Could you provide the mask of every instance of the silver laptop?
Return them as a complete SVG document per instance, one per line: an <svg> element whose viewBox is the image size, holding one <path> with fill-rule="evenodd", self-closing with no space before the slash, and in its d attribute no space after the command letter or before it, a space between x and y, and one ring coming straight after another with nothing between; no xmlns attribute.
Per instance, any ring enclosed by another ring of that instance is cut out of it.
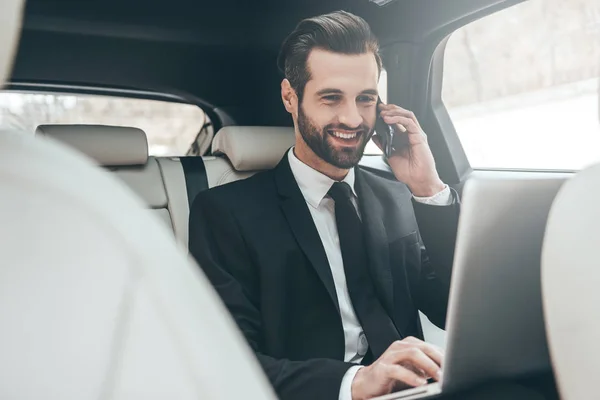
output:
<svg viewBox="0 0 600 400"><path fill-rule="evenodd" d="M540 255L547 216L552 202L564 180L550 177L535 179L473 179L468 181L463 192L448 310L446 349L442 381L376 398L380 400L419 399L459 390L490 379L510 378L549 370L550 364L542 312L540 274Z"/></svg>

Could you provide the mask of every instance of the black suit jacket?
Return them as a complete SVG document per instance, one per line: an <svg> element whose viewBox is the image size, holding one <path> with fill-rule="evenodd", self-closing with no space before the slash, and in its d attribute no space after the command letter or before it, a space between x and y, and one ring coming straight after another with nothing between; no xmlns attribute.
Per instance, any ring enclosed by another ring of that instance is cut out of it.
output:
<svg viewBox="0 0 600 400"><path fill-rule="evenodd" d="M248 179L212 189L199 194L191 209L189 248L229 309L257 356L279 396L284 399L337 399L343 374L353 365L344 362L344 334L332 275L325 252L307 205L291 171L286 155L275 169L257 174ZM423 337L417 312L420 308L437 326L444 327L459 207L455 192L455 204L446 207L429 206L414 202L406 186L357 168L355 186L362 218L365 228L370 271L380 300L402 336ZM428 252L424 253L423 242L427 245Z"/></svg>

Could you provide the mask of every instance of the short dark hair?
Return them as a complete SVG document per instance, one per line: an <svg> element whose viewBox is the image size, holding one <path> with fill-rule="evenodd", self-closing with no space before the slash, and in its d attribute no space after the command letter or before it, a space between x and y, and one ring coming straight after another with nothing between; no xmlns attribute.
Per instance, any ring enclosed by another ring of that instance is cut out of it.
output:
<svg viewBox="0 0 600 400"><path fill-rule="evenodd" d="M372 32L367 22L362 18L345 11L338 11L313 17L302 20L283 42L277 62L279 68L290 82L291 86L296 92L301 102L305 86L311 77L307 65L308 57L311 51L317 48L332 52L352 55L372 52L375 57L379 72L381 72L382 66L378 40Z"/></svg>

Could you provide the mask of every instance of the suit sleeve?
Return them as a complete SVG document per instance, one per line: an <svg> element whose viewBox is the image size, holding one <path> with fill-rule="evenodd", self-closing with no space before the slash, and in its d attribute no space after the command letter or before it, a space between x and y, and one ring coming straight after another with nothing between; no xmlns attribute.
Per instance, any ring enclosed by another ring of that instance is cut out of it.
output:
<svg viewBox="0 0 600 400"><path fill-rule="evenodd" d="M275 358L263 353L264 346L261 324L259 274L252 263L247 246L242 235L235 217L226 207L215 200L210 190L200 194L195 201L190 212L189 250L219 294L252 348L279 397L286 400L315 399L334 399L338 397L342 380L348 369L354 365L340 361L327 359L315 359L304 361L293 361Z"/></svg>
<svg viewBox="0 0 600 400"><path fill-rule="evenodd" d="M443 329L445 328L447 308L458 223L460 211L460 203L458 195L455 190L451 189L454 202L450 205L446 206L427 205L413 200L413 205L423 245L422 250L419 286L416 291L418 308L425 313L434 324Z"/></svg>

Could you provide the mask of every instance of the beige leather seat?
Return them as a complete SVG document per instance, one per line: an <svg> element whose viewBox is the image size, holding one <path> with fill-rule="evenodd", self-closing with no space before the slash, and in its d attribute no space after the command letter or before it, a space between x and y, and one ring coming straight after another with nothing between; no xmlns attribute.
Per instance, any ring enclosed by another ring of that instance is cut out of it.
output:
<svg viewBox="0 0 600 400"><path fill-rule="evenodd" d="M172 235L158 219L150 218L140 200L132 195L125 185L94 166L81 156L38 137L35 141L24 136L3 133L0 137L0 221L0 327L0 352L3 356L0 362L0 398L90 399L102 396L115 399L270 398L271 394L261 370L225 309L200 271L175 244Z"/></svg>
<svg viewBox="0 0 600 400"><path fill-rule="evenodd" d="M212 146L213 157L204 157L204 162L208 179L209 187L217 186L246 178L259 171L274 168L283 157L287 150L295 144L294 129L290 127L228 126L219 130L215 136Z"/></svg>
<svg viewBox="0 0 600 400"><path fill-rule="evenodd" d="M179 243L188 246L189 201L184 170L179 158L157 158L148 156L148 145L145 133L140 129L129 127L90 125L40 125L36 131L37 135L49 136L66 144L89 157L121 180L138 195L149 209L174 231ZM294 144L294 128L230 126L221 129L216 136L212 150L215 156L204 157L198 161L204 163L208 184L208 188L246 178L259 171L275 167L284 155L286 150Z"/></svg>
<svg viewBox="0 0 600 400"><path fill-rule="evenodd" d="M542 251L542 285L543 303L549 349L554 372L561 398L565 400L575 400L596 399L600 397L596 384L600 367L600 261L598 254L600 243L600 164L580 172L564 184L553 203L548 219Z"/></svg>
<svg viewBox="0 0 600 400"><path fill-rule="evenodd" d="M36 134L52 137L87 155L99 165L110 171L129 186L144 201L145 205L169 227L173 230L178 241L187 247L189 208L184 174L181 164L177 159L149 157L147 139L145 133L138 128L94 125L42 125L37 128Z"/></svg>
<svg viewBox="0 0 600 400"><path fill-rule="evenodd" d="M0 131L0 339L0 399L242 399L271 399L275 397L253 354L199 267L190 261L158 218L150 218L144 204L125 184L96 166L91 160L50 138ZM0 0L0 82L6 74L15 46L1 41L15 38L20 25L22 1Z"/></svg>

